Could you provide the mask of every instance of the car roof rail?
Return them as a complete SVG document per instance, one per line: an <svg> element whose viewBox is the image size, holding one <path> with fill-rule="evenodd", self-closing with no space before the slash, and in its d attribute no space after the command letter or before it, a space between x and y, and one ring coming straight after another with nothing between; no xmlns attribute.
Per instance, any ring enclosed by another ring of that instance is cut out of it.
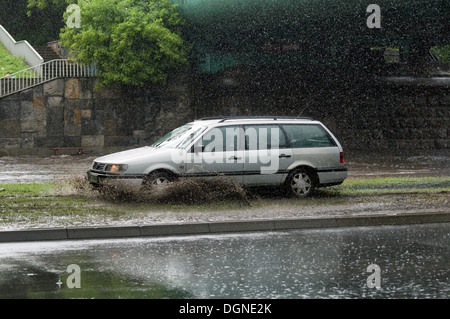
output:
<svg viewBox="0 0 450 319"><path fill-rule="evenodd" d="M199 121L214 120L220 120L224 118L225 117L218 116L216 117L205 117L198 119Z"/></svg>
<svg viewBox="0 0 450 319"><path fill-rule="evenodd" d="M310 117L303 117L283 116L225 116L221 117L206 117L199 119L202 120L220 120L219 123L221 123L228 120L244 120L249 119L247 120L267 119L271 119L276 120L281 119L279 120L287 119L296 120L294 119L309 120L314 120Z"/></svg>

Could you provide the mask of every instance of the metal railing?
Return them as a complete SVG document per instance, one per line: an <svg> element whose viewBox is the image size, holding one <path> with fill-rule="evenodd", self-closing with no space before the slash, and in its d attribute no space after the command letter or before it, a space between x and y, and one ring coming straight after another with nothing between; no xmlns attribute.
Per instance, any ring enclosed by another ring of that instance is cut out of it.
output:
<svg viewBox="0 0 450 319"><path fill-rule="evenodd" d="M77 63L72 63L67 60L61 59L46 62L36 66L0 78L0 98L38 85L58 78L73 77L95 77L97 74L95 65L88 66Z"/></svg>

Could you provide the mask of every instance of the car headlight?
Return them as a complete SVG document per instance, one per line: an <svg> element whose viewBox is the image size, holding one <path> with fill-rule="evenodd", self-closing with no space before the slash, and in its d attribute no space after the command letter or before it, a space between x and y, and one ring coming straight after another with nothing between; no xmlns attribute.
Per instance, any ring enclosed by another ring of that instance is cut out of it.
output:
<svg viewBox="0 0 450 319"><path fill-rule="evenodd" d="M127 170L128 166L129 165L123 164L109 164L105 166L105 171L112 172L123 172Z"/></svg>

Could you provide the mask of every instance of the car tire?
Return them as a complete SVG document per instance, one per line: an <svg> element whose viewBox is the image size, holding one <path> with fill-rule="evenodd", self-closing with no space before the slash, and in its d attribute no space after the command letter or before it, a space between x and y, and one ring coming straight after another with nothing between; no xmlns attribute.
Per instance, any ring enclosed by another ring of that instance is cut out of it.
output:
<svg viewBox="0 0 450 319"><path fill-rule="evenodd" d="M159 171L161 172L155 172L145 176L143 182L143 186L152 187L157 186L157 187L166 185L167 184L173 181L174 179L173 175L169 174L170 173L163 172Z"/></svg>
<svg viewBox="0 0 450 319"><path fill-rule="evenodd" d="M299 198L306 198L312 194L316 186L316 177L314 173L307 169L303 168L299 168L290 172L286 180L286 184L285 184L287 195Z"/></svg>

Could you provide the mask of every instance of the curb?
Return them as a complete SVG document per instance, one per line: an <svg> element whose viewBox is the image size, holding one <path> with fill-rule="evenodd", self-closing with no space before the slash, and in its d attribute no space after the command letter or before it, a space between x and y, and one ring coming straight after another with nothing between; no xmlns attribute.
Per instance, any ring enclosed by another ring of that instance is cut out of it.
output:
<svg viewBox="0 0 450 319"><path fill-rule="evenodd" d="M263 219L259 220L194 223L178 223L149 225L71 228L42 229L7 231L0 231L0 243L11 242L38 241L93 239L130 238L137 237L195 235L263 231L282 231L300 229L314 229L327 228L373 226L436 223L445 223L450 222L450 212L427 212L425 213L406 213L386 215L362 215L314 218Z"/></svg>

